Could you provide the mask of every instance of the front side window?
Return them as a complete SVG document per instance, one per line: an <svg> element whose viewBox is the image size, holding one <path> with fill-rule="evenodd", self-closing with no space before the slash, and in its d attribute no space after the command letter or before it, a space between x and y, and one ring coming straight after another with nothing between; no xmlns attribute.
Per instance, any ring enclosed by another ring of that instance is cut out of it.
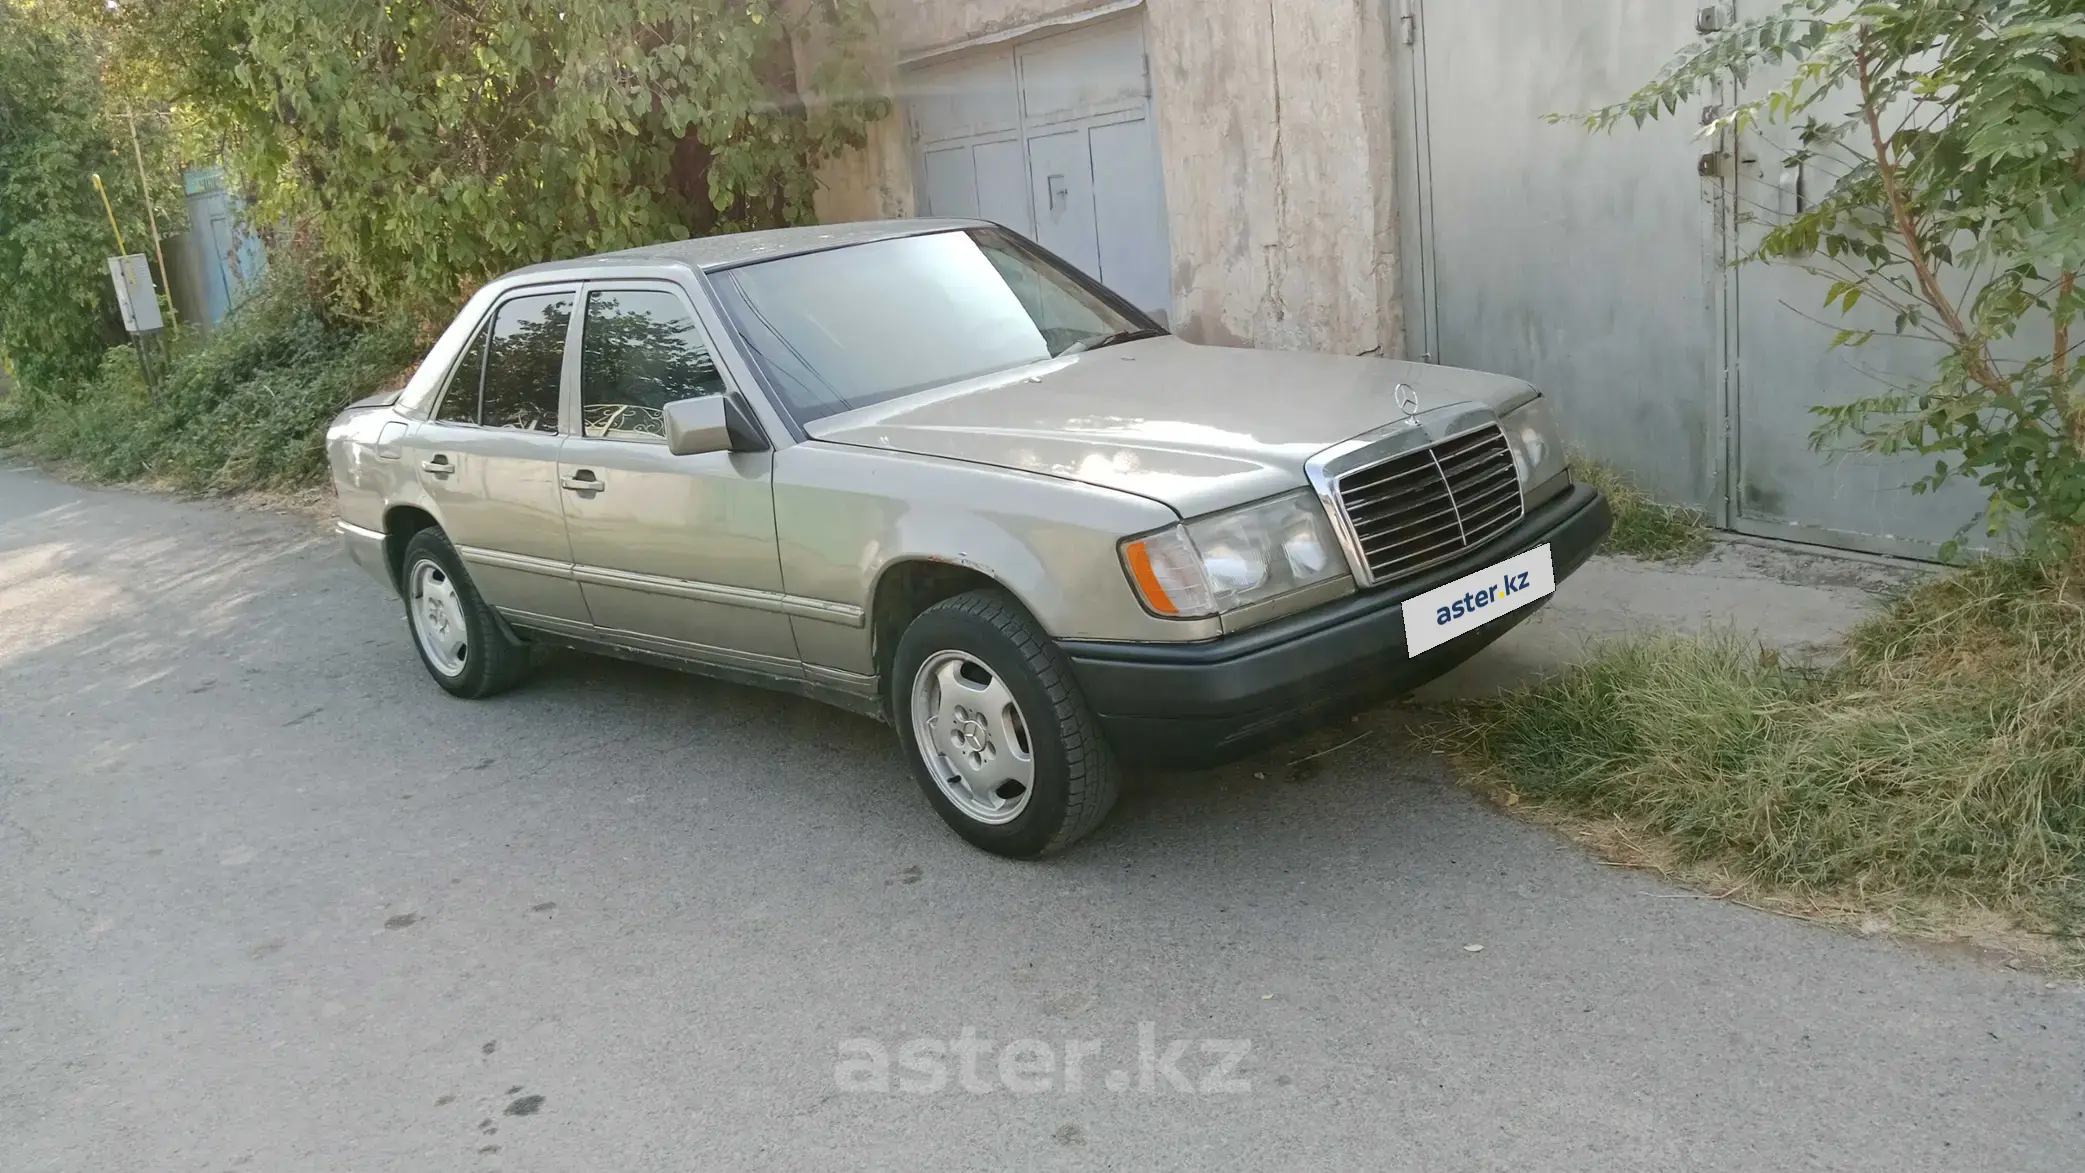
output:
<svg viewBox="0 0 2085 1173"><path fill-rule="evenodd" d="M486 426L556 433L564 345L574 299L570 293L518 296L498 306L489 338L483 382L481 423Z"/></svg>
<svg viewBox="0 0 2085 1173"><path fill-rule="evenodd" d="M679 296L663 290L599 290L588 293L581 348L581 422L584 435L597 438L663 438L662 410L670 402L724 393L725 387L700 328Z"/></svg>
<svg viewBox="0 0 2085 1173"><path fill-rule="evenodd" d="M718 291L749 347L795 417L806 422L932 387L1007 370L1084 349L1162 333L1114 306L1073 275L993 229L971 229L884 240L752 264L719 273Z"/></svg>

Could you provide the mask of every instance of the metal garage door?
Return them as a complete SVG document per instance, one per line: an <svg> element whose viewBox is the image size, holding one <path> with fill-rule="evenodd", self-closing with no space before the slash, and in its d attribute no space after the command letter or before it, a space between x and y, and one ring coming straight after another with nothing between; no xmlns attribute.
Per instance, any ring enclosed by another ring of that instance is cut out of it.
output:
<svg viewBox="0 0 2085 1173"><path fill-rule="evenodd" d="M915 69L907 76L908 107L923 213L994 220L1025 234L1164 320L1170 307L1170 254L1141 20L1131 17L962 55Z"/></svg>
<svg viewBox="0 0 2085 1173"><path fill-rule="evenodd" d="M1836 458L1810 450L1811 407L1874 393L1878 374L1914 372L1934 356L1883 347L1832 350L1821 281L1794 264L1728 266L1758 242L1756 218L1797 197L1779 162L1788 148L1747 138L1734 157L1696 135L1702 110L1602 136L1545 119L1619 100L1696 36L1696 0L1400 0L1400 139L1409 351L1444 363L1513 373L1549 390L1564 406L1568 430L1584 448L1634 473L1663 500L1700 506L1737 531L1888 553L1928 555L1980 512L1981 494L1966 483L1921 496L1905 488L1928 464L1856 454ZM1768 0L1739 0L1738 15L1762 15ZM1702 97L1700 105L1731 102L1729 92Z"/></svg>

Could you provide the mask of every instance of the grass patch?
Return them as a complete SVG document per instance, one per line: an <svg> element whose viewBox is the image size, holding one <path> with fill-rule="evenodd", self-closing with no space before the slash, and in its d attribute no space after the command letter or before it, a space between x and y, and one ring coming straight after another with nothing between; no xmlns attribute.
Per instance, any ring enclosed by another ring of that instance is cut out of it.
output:
<svg viewBox="0 0 2085 1173"><path fill-rule="evenodd" d="M1705 555L1711 547L1706 516L1700 510L1658 504L1617 469L1574 454L1572 466L1573 477L1600 490L1607 499L1614 516L1613 528L1602 548L1605 552L1626 554L1645 560L1695 560Z"/></svg>
<svg viewBox="0 0 2085 1173"><path fill-rule="evenodd" d="M1459 709L1434 736L1516 800L1581 819L1601 820L1647 833L1679 864L1720 873L1755 891L1854 910L1924 905L1995 913L2030 929L2067 931L2079 923L2085 895L2085 560L2062 564L2010 559L1987 561L1915 587L1853 633L1844 659L1822 670L1789 666L1740 635L1637 637L1602 647L1585 664L1537 685Z"/></svg>
<svg viewBox="0 0 2085 1173"><path fill-rule="evenodd" d="M379 390L416 358L420 349L411 328L403 323L364 329L327 323L313 309L301 277L290 265L277 265L257 293L209 334L189 334L175 348L162 387L150 393L128 346L108 351L95 378L67 393L13 394L0 403L0 441L94 481L152 481L195 492L217 493L302 487L324 478L323 429L345 404Z"/></svg>

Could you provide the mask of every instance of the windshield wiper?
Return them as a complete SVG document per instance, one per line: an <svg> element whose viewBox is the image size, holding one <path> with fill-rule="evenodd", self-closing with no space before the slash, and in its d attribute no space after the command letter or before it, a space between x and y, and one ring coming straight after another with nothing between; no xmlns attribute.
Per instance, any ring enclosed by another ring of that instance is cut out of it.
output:
<svg viewBox="0 0 2085 1173"><path fill-rule="evenodd" d="M1079 340L1069 345L1057 355L1061 357L1122 343L1163 336L1167 331L1151 328L1137 328Z"/></svg>

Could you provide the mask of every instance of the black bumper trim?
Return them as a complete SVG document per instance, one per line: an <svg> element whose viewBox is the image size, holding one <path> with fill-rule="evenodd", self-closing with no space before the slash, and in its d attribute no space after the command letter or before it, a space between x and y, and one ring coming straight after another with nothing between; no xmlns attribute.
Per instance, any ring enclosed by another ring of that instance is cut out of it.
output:
<svg viewBox="0 0 2085 1173"><path fill-rule="evenodd" d="M1401 605L1405 600L1518 553L1549 542L1558 584L1583 564L1612 526L1605 498L1590 486L1578 485L1534 510L1513 530L1473 552L1407 581L1354 595L1223 639L1195 644L1135 644L1071 641L1062 642L1085 696L1119 754L1132 760L1186 764L1230 759L1314 723L1417 687L1462 663L1540 607L1523 608L1415 658L1406 656Z"/></svg>

